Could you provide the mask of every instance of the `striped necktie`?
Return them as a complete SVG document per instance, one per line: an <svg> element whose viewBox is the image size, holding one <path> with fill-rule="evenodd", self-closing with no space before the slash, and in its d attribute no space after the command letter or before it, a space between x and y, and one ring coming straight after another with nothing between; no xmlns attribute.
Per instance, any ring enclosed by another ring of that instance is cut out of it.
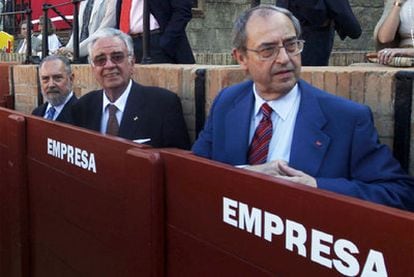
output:
<svg viewBox="0 0 414 277"><path fill-rule="evenodd" d="M266 103L264 103L261 108L263 116L259 124L256 129L250 148L248 156L248 160L249 164L253 165L258 164L262 164L266 162L269 148L269 144L271 139L273 130L272 125L271 115L273 111L271 107Z"/></svg>

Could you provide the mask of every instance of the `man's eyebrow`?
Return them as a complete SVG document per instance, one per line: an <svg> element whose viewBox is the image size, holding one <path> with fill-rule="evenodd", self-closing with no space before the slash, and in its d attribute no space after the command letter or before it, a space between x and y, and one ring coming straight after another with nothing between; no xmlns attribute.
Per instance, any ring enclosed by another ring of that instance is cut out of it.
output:
<svg viewBox="0 0 414 277"><path fill-rule="evenodd" d="M272 42L264 42L260 44L258 48L261 48L271 46L275 46L279 44L278 42L274 41ZM284 42L296 40L297 38L297 36L290 36L282 39L282 43Z"/></svg>
<svg viewBox="0 0 414 277"><path fill-rule="evenodd" d="M285 38L284 37L283 42L290 41L298 39L297 36L290 36Z"/></svg>

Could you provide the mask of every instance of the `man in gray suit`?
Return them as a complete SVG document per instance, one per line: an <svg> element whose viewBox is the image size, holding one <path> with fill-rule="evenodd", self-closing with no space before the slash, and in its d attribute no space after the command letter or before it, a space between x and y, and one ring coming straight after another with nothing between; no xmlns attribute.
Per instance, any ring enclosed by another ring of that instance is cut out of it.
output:
<svg viewBox="0 0 414 277"><path fill-rule="evenodd" d="M88 44L90 43L92 34L101 29L108 27L115 27L116 23L116 0L88 0L80 2L79 15L79 56L83 63L87 63L88 49ZM73 55L74 41L73 34L72 34L66 46L59 49L58 53L68 56Z"/></svg>

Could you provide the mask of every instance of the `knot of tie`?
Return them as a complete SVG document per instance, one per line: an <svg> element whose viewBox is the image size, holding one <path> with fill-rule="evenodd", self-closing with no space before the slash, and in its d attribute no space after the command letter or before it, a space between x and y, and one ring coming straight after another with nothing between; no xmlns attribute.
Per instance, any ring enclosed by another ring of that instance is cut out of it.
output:
<svg viewBox="0 0 414 277"><path fill-rule="evenodd" d="M266 103L265 103L261 106L261 110L263 114L263 119L261 120L265 120L270 119L271 115L271 114L273 111L271 107Z"/></svg>
<svg viewBox="0 0 414 277"><path fill-rule="evenodd" d="M53 120L56 110L52 105L48 110L46 114L46 118L49 120Z"/></svg>

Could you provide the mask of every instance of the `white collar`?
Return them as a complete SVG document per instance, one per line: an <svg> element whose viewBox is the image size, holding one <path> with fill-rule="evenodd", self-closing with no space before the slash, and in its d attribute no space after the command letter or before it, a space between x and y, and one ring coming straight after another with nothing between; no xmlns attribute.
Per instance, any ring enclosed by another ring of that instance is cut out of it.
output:
<svg viewBox="0 0 414 277"><path fill-rule="evenodd" d="M124 112L127 101L132 85L132 80L130 80L128 85L121 95L115 102L111 102L106 95L105 91L103 91L103 104L102 108L104 113L107 106L107 105L111 104L115 105L122 114Z"/></svg>
<svg viewBox="0 0 414 277"><path fill-rule="evenodd" d="M266 102L273 110L282 120L286 120L286 119L294 106L295 103L300 94L299 95L298 83L285 95L275 100L267 101L260 97L257 92L256 86L254 83L253 89L255 100L254 115L257 116L259 112L262 105Z"/></svg>

